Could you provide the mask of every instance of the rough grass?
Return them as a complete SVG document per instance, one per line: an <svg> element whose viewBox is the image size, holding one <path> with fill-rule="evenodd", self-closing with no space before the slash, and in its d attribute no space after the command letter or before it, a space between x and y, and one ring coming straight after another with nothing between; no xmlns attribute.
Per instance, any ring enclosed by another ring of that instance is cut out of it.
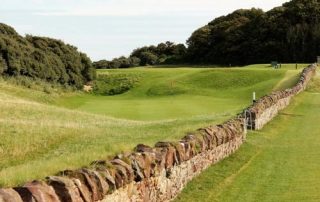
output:
<svg viewBox="0 0 320 202"><path fill-rule="evenodd" d="M309 86L307 90L295 98L291 105L261 131L257 132L250 132L246 143L235 154L216 165L212 166L198 177L188 184L176 201L208 201L300 201L319 201L320 177L320 127L319 123L320 117L320 76L317 76Z"/></svg>
<svg viewBox="0 0 320 202"><path fill-rule="evenodd" d="M151 145L160 140L175 140L182 137L185 133L207 125L220 123L229 118L249 104L252 90L258 91L262 95L276 87L283 88L281 82L294 77L299 72L294 70L291 75L286 69L278 71L268 69L263 65L239 69L192 69L188 68L170 69L152 69L136 68L128 71L142 75L142 79L138 86L126 93L118 96L96 96L79 93L57 92L47 93L13 85L5 81L0 81L0 139L0 187L12 186L21 184L28 180L42 178L64 169L72 169L87 165L93 160L104 158L119 152L131 150L137 143L143 143ZM217 75L226 77L226 85L234 84L233 88L214 87L213 83ZM185 90L178 95L173 95L167 90L176 85ZM156 90L164 93L147 94L152 89L169 83L166 90ZM229 76L236 77L241 70L246 73L238 80ZM203 75L203 71L212 76L204 78L196 75ZM261 79L250 84L250 77L254 80L257 76ZM211 84L208 88L202 87L206 83ZM199 80L187 81L195 78ZM237 86L240 83L248 83ZM113 70L117 72L121 70Z"/></svg>

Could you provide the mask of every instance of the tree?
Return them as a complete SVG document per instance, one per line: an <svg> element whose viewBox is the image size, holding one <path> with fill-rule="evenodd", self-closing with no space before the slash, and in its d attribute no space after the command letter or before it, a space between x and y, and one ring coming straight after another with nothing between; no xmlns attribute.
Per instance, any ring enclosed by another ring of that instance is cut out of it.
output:
<svg viewBox="0 0 320 202"><path fill-rule="evenodd" d="M146 51L144 53L143 51L140 55L141 65L152 65L156 64L158 60L158 56L152 53L153 52Z"/></svg>
<svg viewBox="0 0 320 202"><path fill-rule="evenodd" d="M237 10L228 15L219 17L210 22L206 26L202 27L195 31L187 41L188 47L186 60L192 63L237 64L241 65L253 63L269 63L270 61L277 60L283 62L312 62L317 54L318 56L320 51L319 40L320 0L293 0L264 13L261 9L243 9Z"/></svg>
<svg viewBox="0 0 320 202"><path fill-rule="evenodd" d="M141 61L140 58L134 56L129 58L131 66L131 67L135 67L139 66Z"/></svg>
<svg viewBox="0 0 320 202"><path fill-rule="evenodd" d="M204 55L208 52L210 48L209 45L210 45L208 40L211 32L209 25L207 25L195 31L187 41L188 48L187 55L189 61L194 63L201 62L202 59Z"/></svg>
<svg viewBox="0 0 320 202"><path fill-rule="evenodd" d="M101 61L94 62L93 65L96 69L109 69L110 67L110 62L106 60L99 60Z"/></svg>
<svg viewBox="0 0 320 202"><path fill-rule="evenodd" d="M112 69L116 69L120 68L121 64L121 62L116 58L114 59L110 62L110 68Z"/></svg>

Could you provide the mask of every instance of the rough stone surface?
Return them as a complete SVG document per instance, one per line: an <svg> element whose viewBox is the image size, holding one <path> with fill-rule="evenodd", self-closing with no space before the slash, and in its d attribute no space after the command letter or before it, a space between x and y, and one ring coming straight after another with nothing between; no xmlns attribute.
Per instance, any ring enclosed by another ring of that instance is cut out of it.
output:
<svg viewBox="0 0 320 202"><path fill-rule="evenodd" d="M73 180L65 177L52 176L47 178L48 184L53 187L60 200L64 202L83 202L82 198L78 189Z"/></svg>
<svg viewBox="0 0 320 202"><path fill-rule="evenodd" d="M52 187L47 185L45 182L39 181L34 181L24 185L24 189L25 188L29 191L36 202L48 202L46 201L55 202L60 202L60 200ZM26 201L25 199L24 201Z"/></svg>
<svg viewBox="0 0 320 202"><path fill-rule="evenodd" d="M200 174L203 170L225 158L231 154L239 148L243 141L242 137L237 137L229 142L213 149L206 151L195 156L189 160L182 163L167 170L163 169L159 176L153 177L143 180L139 182L134 182L122 188L117 190L113 193L105 197L101 202L111 202L134 201L169 201L176 197L177 195L191 179Z"/></svg>
<svg viewBox="0 0 320 202"><path fill-rule="evenodd" d="M251 106L244 111L243 117L245 117L248 124L248 129L259 130L263 128L263 126L273 119L280 111L289 105L292 97L302 92L306 88L308 83L315 74L316 72L317 65L313 64L304 69L301 74L298 83L292 88L280 91L274 92L269 95L264 96L261 98Z"/></svg>
<svg viewBox="0 0 320 202"><path fill-rule="evenodd" d="M32 194L27 188L23 187L17 187L13 189L20 195L20 196L22 200L22 201L27 202L37 202L35 198Z"/></svg>
<svg viewBox="0 0 320 202"><path fill-rule="evenodd" d="M19 194L14 189L10 188L8 189L0 189L0 202L23 202Z"/></svg>

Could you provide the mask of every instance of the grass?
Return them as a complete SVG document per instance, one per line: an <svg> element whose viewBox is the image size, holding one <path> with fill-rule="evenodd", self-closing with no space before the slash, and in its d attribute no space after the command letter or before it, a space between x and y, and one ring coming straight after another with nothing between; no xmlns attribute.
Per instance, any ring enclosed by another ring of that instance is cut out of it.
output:
<svg viewBox="0 0 320 202"><path fill-rule="evenodd" d="M254 65L247 68L239 68L229 69L217 68L213 69L207 68L176 68L172 69L166 68L140 68L125 70L126 74L137 74L141 78L138 86L128 92L121 95L113 96L104 96L82 95L69 97L59 100L57 104L68 108L120 118L135 120L160 120L180 118L221 113L226 113L234 114L241 109L248 105L251 99L251 95L253 91L257 91L257 96L262 96L278 85L278 81L286 77L290 81L284 85L280 84L280 88L286 87L295 82L297 73L292 66L288 65L281 70L273 70L267 65ZM124 72L124 70L100 70L99 74L112 74Z"/></svg>
<svg viewBox="0 0 320 202"><path fill-rule="evenodd" d="M280 115L271 122L261 131L250 132L246 143L235 154L216 165L212 166L198 177L188 184L176 201L197 201L199 198L202 201L288 201L320 201L320 184L319 180L320 176L320 138L319 134L320 130L320 106L319 102L320 96L320 76L318 75L309 86L308 90L297 96L289 107L280 113Z"/></svg>
<svg viewBox="0 0 320 202"><path fill-rule="evenodd" d="M300 70L288 70L292 67L286 67L281 70L272 70L264 65L258 65L242 68L226 69L192 68L177 68L173 69L159 68L139 68L127 70L119 70L101 71L100 74L109 74L122 72L142 75L138 85L125 94L114 96L97 96L85 94L78 92L67 92L53 91L49 94L44 92L18 86L6 81L0 81L0 139L0 187L15 186L23 183L29 180L43 178L64 169L73 169L87 165L94 160L104 158L122 151L130 151L136 144L141 143L152 145L156 142L162 140L175 140L181 138L185 133L207 125L220 123L234 115L249 104L252 91L257 91L260 96L276 88L281 89L294 83Z"/></svg>

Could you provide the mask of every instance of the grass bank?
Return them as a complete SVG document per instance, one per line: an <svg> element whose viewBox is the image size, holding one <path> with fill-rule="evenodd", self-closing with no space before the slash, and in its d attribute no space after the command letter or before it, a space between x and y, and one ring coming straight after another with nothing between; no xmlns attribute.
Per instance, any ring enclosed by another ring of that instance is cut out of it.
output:
<svg viewBox="0 0 320 202"><path fill-rule="evenodd" d="M319 122L320 118L320 76L318 75L309 86L308 90L297 96L289 107L280 113L280 115L276 118L261 131L250 132L246 143L235 154L216 165L211 167L187 185L182 194L178 197L176 201L196 201L200 199L203 201L310 201L320 201L320 195L318 191L320 188L320 183L318 179L320 178L320 126Z"/></svg>

